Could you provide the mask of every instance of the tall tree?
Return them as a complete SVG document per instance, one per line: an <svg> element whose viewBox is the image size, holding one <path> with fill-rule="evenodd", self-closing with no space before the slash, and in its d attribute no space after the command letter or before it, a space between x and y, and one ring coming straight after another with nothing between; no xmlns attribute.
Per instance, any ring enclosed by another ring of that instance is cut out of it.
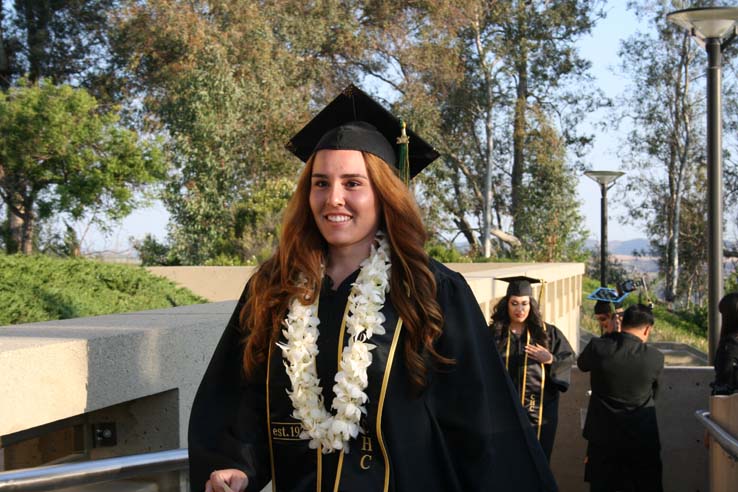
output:
<svg viewBox="0 0 738 492"><path fill-rule="evenodd" d="M576 146L587 141L577 134L577 125L586 112L600 102L598 94L580 89L587 76L588 63L579 57L573 43L590 30L599 15L599 1L538 2L448 1L382 3L384 9L366 13L374 22L361 24L367 51L360 53L369 60L356 63L359 68L395 91L398 106L418 124L423 125L442 153L442 162L429 171L424 187L446 213L446 220L462 231L473 250L489 254L491 249L488 231L493 228L504 229L513 224L513 201L518 199L525 171L524 150L527 140L526 114L533 103L560 118L555 122L565 138L572 155L576 155Z"/></svg>
<svg viewBox="0 0 738 492"><path fill-rule="evenodd" d="M67 83L90 90L103 105L108 106L115 97L111 92L108 76L111 70L108 42L109 14L117 5L117 0L0 0L0 89L6 91L22 77L34 83L44 79L55 84ZM7 223L15 239L9 242L11 246L18 243L24 225L23 218L15 214L15 207L7 207Z"/></svg>
<svg viewBox="0 0 738 492"><path fill-rule="evenodd" d="M165 192L165 203L172 216L171 231L175 249L184 263L199 263L218 256L249 260L256 246L246 245L243 238L248 232L274 238L274 217L256 213L249 216L271 221L272 235L262 233L263 224L240 220L249 214L244 208L254 193L272 189L274 199L284 200L279 177L295 175L300 163L284 149L284 144L309 118L312 102L323 103L322 97L333 96L340 82L332 62L337 48L348 50L353 40L344 33L354 18L345 2L322 2L316 5L295 1L263 1L246 3L234 0L195 2L172 0L153 0L144 3L131 1L116 19L115 51L129 75L129 88L138 94L149 117L149 129L169 135L169 155L176 167Z"/></svg>
<svg viewBox="0 0 738 492"><path fill-rule="evenodd" d="M4 60L7 66L3 82L6 87L22 76L34 82L43 77L55 83L69 83L93 88L97 76L109 68L110 54L108 48L109 15L118 4L118 0L1 0L2 17L0 21L4 50L0 51L0 76Z"/></svg>
<svg viewBox="0 0 738 492"><path fill-rule="evenodd" d="M704 148L704 102L702 98L703 86L695 87L694 80L702 73L705 61L703 53L686 31L667 22L665 16L667 11L682 5L664 5L659 2L630 3L630 6L650 14L653 33L638 33L624 42L619 52L622 70L631 77L632 83L620 106L631 123L627 139L627 151L624 157L625 163L638 172L635 178L630 180L629 190L637 201L633 211L633 218L645 222L652 239L661 253L661 263L665 278L664 299L669 302L675 301L679 292L683 199L690 192L695 174L705 165ZM643 193L644 188L650 190L649 194Z"/></svg>
<svg viewBox="0 0 738 492"><path fill-rule="evenodd" d="M514 234L519 235L517 224L524 205L521 193L523 186L523 175L527 165L525 154L528 119L531 103L554 114L562 108L570 109L566 114L573 118L561 122L564 135L571 138L570 144L577 143L575 128L583 113L597 103L589 98L596 95L577 90L575 94L568 90L567 81L583 82L588 79L587 71L591 63L578 56L575 46L577 40L590 32L598 18L602 16L602 2L586 0L570 0L554 2L542 1L514 0L512 15L503 21L505 55L511 68L512 82L514 86L513 147L510 198L510 205Z"/></svg>
<svg viewBox="0 0 738 492"><path fill-rule="evenodd" d="M112 111L102 111L96 100L83 89L75 89L67 85L55 86L44 81L34 84L21 80L19 85L0 95L0 198L19 222L10 222L10 240L7 244L9 252L32 253L37 220L55 214L65 214L76 219L93 209L100 216L117 219L127 215L136 201L136 193L144 185L162 177L165 171L156 143L139 139L135 133L118 127L118 115Z"/></svg>
<svg viewBox="0 0 738 492"><path fill-rule="evenodd" d="M579 213L579 201L571 198L576 196L577 178L567 164L565 142L548 120L547 116L538 108L532 107L531 112L531 124L526 145L529 165L526 173L527 179L522 183L520 192L526 199L521 201L522 208L518 220L517 231L522 244L518 254L521 259L545 262L562 261L582 261L586 255L583 247L586 235L582 225L583 221Z"/></svg>

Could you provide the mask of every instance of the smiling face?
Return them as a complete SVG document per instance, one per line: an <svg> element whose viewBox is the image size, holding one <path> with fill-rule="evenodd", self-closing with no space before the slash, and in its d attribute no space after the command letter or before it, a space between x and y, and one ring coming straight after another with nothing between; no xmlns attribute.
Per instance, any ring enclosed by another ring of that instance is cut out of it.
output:
<svg viewBox="0 0 738 492"><path fill-rule="evenodd" d="M317 152L313 164L309 201L314 220L321 234L328 244L330 251L369 256L370 248L379 225L380 206L369 178L362 153L354 150L335 150L325 149Z"/></svg>
<svg viewBox="0 0 738 492"><path fill-rule="evenodd" d="M511 322L522 323L527 319L530 311L530 296L513 296L511 295L508 300L508 312Z"/></svg>

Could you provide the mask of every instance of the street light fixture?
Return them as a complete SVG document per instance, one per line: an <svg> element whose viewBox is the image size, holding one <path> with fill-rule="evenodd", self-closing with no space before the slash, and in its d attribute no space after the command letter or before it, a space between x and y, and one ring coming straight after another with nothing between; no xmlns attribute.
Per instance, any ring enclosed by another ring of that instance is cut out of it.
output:
<svg viewBox="0 0 738 492"><path fill-rule="evenodd" d="M722 125L721 102L721 76L722 52L736 36L736 23L738 19L738 7L709 7L679 10L668 14L666 19L686 29L698 44L706 49L708 58L707 77L707 134L708 232L707 237L708 255L708 356L711 364L713 361L719 338L720 324L718 304L723 292L723 287L722 192Z"/></svg>
<svg viewBox="0 0 738 492"><path fill-rule="evenodd" d="M625 173L617 171L595 171L591 170L583 173L588 177L595 181L600 185L601 193L601 251L600 280L602 288L607 286L607 244L608 240L607 235L607 190L613 186L615 181Z"/></svg>

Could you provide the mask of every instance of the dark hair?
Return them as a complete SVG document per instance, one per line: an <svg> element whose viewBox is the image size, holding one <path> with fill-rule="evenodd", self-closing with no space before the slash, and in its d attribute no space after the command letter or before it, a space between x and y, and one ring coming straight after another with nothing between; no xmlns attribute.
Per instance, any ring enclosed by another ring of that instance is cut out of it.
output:
<svg viewBox="0 0 738 492"><path fill-rule="evenodd" d="M613 304L607 301L597 300L594 306L594 314L611 314L613 311Z"/></svg>
<svg viewBox="0 0 738 492"><path fill-rule="evenodd" d="M539 309L538 302L531 296L529 296L530 302L530 311L524 323L530 334L532 341L549 349L548 339L544 327L544 323ZM490 325L495 334L501 333L504 329L508 329L510 325L510 318L508 310L508 305L510 297L506 295L495 306Z"/></svg>
<svg viewBox="0 0 738 492"><path fill-rule="evenodd" d="M654 325L655 321L652 311L652 308L643 304L637 304L629 307L624 311L621 327L621 329L638 328L648 325Z"/></svg>
<svg viewBox="0 0 738 492"><path fill-rule="evenodd" d="M721 340L724 339L738 336L738 293L737 292L727 294L720 300L718 305L719 311L722 315L721 330Z"/></svg>

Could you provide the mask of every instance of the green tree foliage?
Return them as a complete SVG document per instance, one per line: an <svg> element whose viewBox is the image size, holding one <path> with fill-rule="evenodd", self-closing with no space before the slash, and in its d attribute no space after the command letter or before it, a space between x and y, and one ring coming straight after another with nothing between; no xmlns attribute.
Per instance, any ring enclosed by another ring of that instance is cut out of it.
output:
<svg viewBox="0 0 738 492"><path fill-rule="evenodd" d="M141 241L131 237L131 242L134 248L137 252L142 266L167 266L178 265L177 259L173 257L170 245L158 242L155 237L148 233Z"/></svg>
<svg viewBox="0 0 738 492"><path fill-rule="evenodd" d="M487 249L483 229L508 229L514 219L512 196L517 197L531 165L524 152L529 129L524 121L534 105L560 117L555 122L573 157L588 140L577 133L576 126L587 111L601 103L598 93L581 88L588 79L588 63L579 57L573 44L578 37L589 32L599 15L600 2L586 1L548 2L493 2L448 0L430 3L407 2L381 3L382 7L364 12L373 21L363 23L360 35L368 49L360 54L364 59L349 61L397 93L397 106L409 120L434 142L442 154L442 160L427 172L420 188L429 207L436 210L436 229L460 230L474 253Z"/></svg>
<svg viewBox="0 0 738 492"><path fill-rule="evenodd" d="M252 194L279 176L293 179L300 164L282 149L282 144L350 79L377 94L387 95L392 109L437 146L444 158L416 182L416 191L428 211L432 229L443 235L460 230L475 252L482 249L482 229L508 229L513 223L511 191L528 179L532 164L513 135L523 135L524 147L535 124L512 127L536 106L557 117L553 124L566 143L570 159L587 140L575 129L584 112L598 103L598 94L581 88L588 80L588 64L579 57L573 43L589 31L600 14L598 0L569 0L562 2L494 2L445 0L437 2L324 1L320 2L211 0L207 1L155 0L140 2L130 0L115 15L114 51L128 88L141 102L147 130L165 133L175 171L165 193L165 202L172 215L171 242L183 262L198 263L217 257L249 260L256 250L243 244L240 217ZM520 183L512 178L513 147L523 164ZM261 241L260 225L250 223L249 235ZM520 90L520 75L526 76L526 90Z"/></svg>
<svg viewBox="0 0 738 492"><path fill-rule="evenodd" d="M67 85L56 86L44 81L37 84L21 81L19 85L0 95L0 198L11 212L10 241L6 246L10 252L32 253L38 219L62 215L77 219L89 212L114 220L125 217L137 203L137 193L143 186L163 177L165 168L156 142L141 140L136 133L119 127L116 112L101 110L96 100L83 89L75 89Z"/></svg>
<svg viewBox="0 0 738 492"><path fill-rule="evenodd" d="M104 87L104 75L110 67L108 46L109 14L118 4L118 0L0 0L0 87L7 90L15 81L24 76L34 82L44 78L56 83L70 83L85 86L89 89ZM99 98L102 92L94 92Z"/></svg>
<svg viewBox="0 0 738 492"><path fill-rule="evenodd" d="M583 250L586 233L582 226L582 218L579 213L579 203L571 198L576 195L577 178L566 165L566 149L564 141L550 124L543 112L535 111L533 120L536 126L529 131L527 144L529 165L526 180L521 187L521 208L516 228L522 244L518 251L521 259L546 262L563 261L582 261L586 256Z"/></svg>
<svg viewBox="0 0 738 492"><path fill-rule="evenodd" d="M695 83L704 72L706 61L703 51L691 38L688 32L666 21L668 11L688 6L678 2L667 4L660 2L632 2L630 6L649 16L652 33L638 33L624 42L620 50L621 68L630 76L631 84L620 106L621 116L631 123L622 160L634 171L628 185L628 195L632 204L630 218L645 225L653 247L660 257L660 266L664 279L664 297L667 302L690 301L701 283L706 250L703 239L706 228L705 197L703 184L705 167L704 100L704 85Z"/></svg>
<svg viewBox="0 0 738 492"><path fill-rule="evenodd" d="M354 18L345 2L325 2L315 5L294 1L248 2L217 0L206 2L185 2L170 0L155 0L145 3L129 1L117 20L116 53L125 61L131 87L138 90L149 116L150 129L169 135L169 155L175 167L163 199L172 216L171 237L173 250L183 263L199 263L217 257L248 261L274 239L264 232L274 225L272 216L264 215L251 197L258 195L270 203L284 199L278 178L287 176L293 183L301 163L284 149L284 144L295 131L308 120L314 109L308 104L324 95L332 97L339 86L331 60L336 49L349 50L353 38L344 33L344 25ZM245 244L254 240L266 240L265 245Z"/></svg>

